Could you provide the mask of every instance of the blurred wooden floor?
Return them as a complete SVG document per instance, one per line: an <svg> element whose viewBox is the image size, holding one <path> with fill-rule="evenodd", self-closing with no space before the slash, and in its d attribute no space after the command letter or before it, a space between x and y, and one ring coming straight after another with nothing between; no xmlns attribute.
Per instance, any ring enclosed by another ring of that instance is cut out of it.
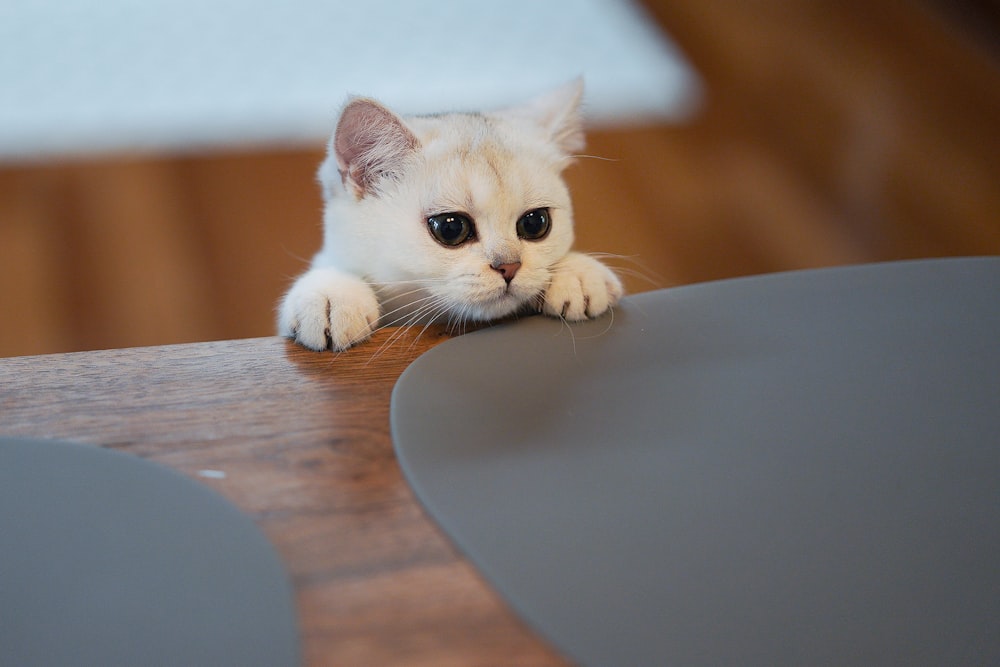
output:
<svg viewBox="0 0 1000 667"><path fill-rule="evenodd" d="M816 3L651 0L646 4L688 55L707 85L700 114L683 126L602 129L591 133L588 153L612 160L584 159L568 172L577 210L578 248L623 255L620 265L644 275L627 277L631 291L762 272L904 258L1000 253L1000 52L995 11L987 4L880 0ZM313 175L322 153L315 151L235 152L208 156L104 158L86 163L0 166L0 356L271 335L275 301L320 245L320 201Z"/></svg>

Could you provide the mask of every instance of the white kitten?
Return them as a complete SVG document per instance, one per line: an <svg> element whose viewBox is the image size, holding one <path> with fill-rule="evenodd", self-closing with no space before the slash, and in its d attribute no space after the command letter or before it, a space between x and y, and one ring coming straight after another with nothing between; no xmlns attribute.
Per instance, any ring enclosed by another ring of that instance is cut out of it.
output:
<svg viewBox="0 0 1000 667"><path fill-rule="evenodd" d="M624 291L613 271L588 255L572 252L573 226L570 196L560 174L584 143L579 107L583 87L579 80L520 107L492 113L450 114L401 118L371 99L353 98L344 108L319 175L326 203L324 244L308 271L295 282L280 306L278 332L309 348L343 350L368 337L376 326L442 320L454 322L495 319L531 309L572 321L599 316L615 304Z"/></svg>

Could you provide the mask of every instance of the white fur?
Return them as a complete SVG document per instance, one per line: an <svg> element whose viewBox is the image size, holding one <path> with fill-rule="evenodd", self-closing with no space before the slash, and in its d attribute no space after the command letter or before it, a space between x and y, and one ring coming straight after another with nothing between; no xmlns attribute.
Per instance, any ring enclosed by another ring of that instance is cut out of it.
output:
<svg viewBox="0 0 1000 667"><path fill-rule="evenodd" d="M491 113L399 118L372 100L355 100L347 105L318 176L326 199L324 246L285 297L279 311L279 333L313 349L342 350L368 337L379 322L403 324L435 320L492 320L530 308L573 321L601 315L618 301L624 291L616 275L592 257L572 252L573 226L570 195L560 174L584 143L578 110L583 85L577 81L515 109ZM477 238L457 247L444 247L428 232L427 217L448 212L463 212L474 221ZM544 239L533 241L518 238L515 223L526 211L548 207L553 227ZM520 268L510 284L490 264L521 262Z"/></svg>

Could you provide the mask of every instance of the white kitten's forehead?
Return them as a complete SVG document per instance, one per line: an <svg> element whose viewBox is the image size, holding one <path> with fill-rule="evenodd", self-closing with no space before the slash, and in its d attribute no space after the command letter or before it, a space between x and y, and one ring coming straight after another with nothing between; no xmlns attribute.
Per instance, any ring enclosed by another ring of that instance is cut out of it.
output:
<svg viewBox="0 0 1000 667"><path fill-rule="evenodd" d="M532 208L565 206L565 190L556 168L544 154L518 145L497 128L490 119L478 117L452 118L451 128L443 127L427 137L424 149L429 185L427 206L428 212L463 211L478 218L491 219L515 218Z"/></svg>
<svg viewBox="0 0 1000 667"><path fill-rule="evenodd" d="M537 197L534 193L530 193L526 187L516 161L510 156L499 155L493 151L473 158L468 159L459 185L465 192L467 210L478 217L492 213L500 216L520 214L529 204L526 200Z"/></svg>

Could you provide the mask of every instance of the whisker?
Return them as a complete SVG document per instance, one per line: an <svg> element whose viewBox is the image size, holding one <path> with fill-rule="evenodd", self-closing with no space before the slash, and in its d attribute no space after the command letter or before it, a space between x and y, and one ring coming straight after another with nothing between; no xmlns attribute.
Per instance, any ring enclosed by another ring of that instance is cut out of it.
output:
<svg viewBox="0 0 1000 667"><path fill-rule="evenodd" d="M388 328L394 328L405 331L407 327L417 322L428 312L437 307L437 299L433 296L429 296L417 302L410 303L394 311L390 311L389 315L396 313L407 308L413 308L412 311L404 313L398 318L390 319L379 325L376 331Z"/></svg>
<svg viewBox="0 0 1000 667"><path fill-rule="evenodd" d="M376 289L384 287L403 285L413 285L442 284L452 282L453 278L422 278L416 279L390 281L383 281L365 280L366 284Z"/></svg>
<svg viewBox="0 0 1000 667"><path fill-rule="evenodd" d="M608 324L605 329L595 334L587 336L582 336L577 339L582 340L589 340L599 338L607 334L612 328L614 324L614 307L612 306L608 308L609 317L608 315ZM575 352L575 345L574 350Z"/></svg>
<svg viewBox="0 0 1000 667"><path fill-rule="evenodd" d="M428 328L432 326L437 318L449 311L449 308L446 304L442 303L437 311L434 312L428 319L424 326L412 341L409 349L411 349L422 336L427 332Z"/></svg>
<svg viewBox="0 0 1000 667"><path fill-rule="evenodd" d="M305 266L309 266L312 260L305 258L298 254L293 252L286 246L282 243L281 248L287 256L300 262Z"/></svg>
<svg viewBox="0 0 1000 667"><path fill-rule="evenodd" d="M607 253L586 253L587 255L600 260L619 277L629 276L647 283L654 288L660 288L672 284L663 275L651 269L634 256L630 256ZM561 275L572 271L572 269L557 265L549 269L550 276ZM628 262L639 268L613 264L606 260L618 260Z"/></svg>
<svg viewBox="0 0 1000 667"><path fill-rule="evenodd" d="M601 156L585 154L574 154L569 156L565 159L577 159L581 158L586 159L594 159L603 161L614 162L619 162L622 160L619 158L610 158Z"/></svg>
<svg viewBox="0 0 1000 667"><path fill-rule="evenodd" d="M348 347L349 348L372 336L376 333L389 326L393 323L388 323L386 324L380 324L374 327L368 332L349 342ZM376 352L369 360L369 364L375 357L380 356L381 351L393 342L393 336L386 340ZM384 319L385 315L380 315L380 321ZM426 297L424 300L432 299L434 297ZM390 311L389 315L396 311Z"/></svg>
<svg viewBox="0 0 1000 667"><path fill-rule="evenodd" d="M387 297L384 295L391 289L386 286L380 286L375 289L376 296L379 297L379 301L385 303L408 297L421 292L424 291L423 287L417 287L414 289L394 294Z"/></svg>
<svg viewBox="0 0 1000 667"><path fill-rule="evenodd" d="M559 331L556 335L562 332L562 328L565 327L569 333L571 340L574 357L577 357L576 336L572 326L564 316L560 314L558 317L562 324Z"/></svg>
<svg viewBox="0 0 1000 667"><path fill-rule="evenodd" d="M401 317L405 318L408 316L407 309L416 307L418 309L424 304L437 298L435 295L429 295L419 299L408 301L397 307L381 314L380 320L384 322L383 327L389 325L394 324L398 318L393 318L393 316L402 312ZM383 305L392 301L388 299Z"/></svg>
<svg viewBox="0 0 1000 667"><path fill-rule="evenodd" d="M640 259L638 255L625 255L602 252L587 253L597 259L605 260L606 265L620 275L632 276L649 284L654 287L663 287L671 283L662 274L652 269ZM612 264L607 260L630 263L632 267Z"/></svg>
<svg viewBox="0 0 1000 667"><path fill-rule="evenodd" d="M424 301L411 313L406 314L403 318L380 326L377 330L393 327L396 329L390 335L372 355L368 361L368 364L379 357L425 318L428 318L422 330L417 335L408 349L412 349L412 347L434 322L439 315L447 311L447 300L441 297L430 296L420 301Z"/></svg>
<svg viewBox="0 0 1000 667"><path fill-rule="evenodd" d="M466 334L468 322L472 319L471 312L471 307L467 304L463 304L458 310L450 313L447 326L449 331L459 335Z"/></svg>

